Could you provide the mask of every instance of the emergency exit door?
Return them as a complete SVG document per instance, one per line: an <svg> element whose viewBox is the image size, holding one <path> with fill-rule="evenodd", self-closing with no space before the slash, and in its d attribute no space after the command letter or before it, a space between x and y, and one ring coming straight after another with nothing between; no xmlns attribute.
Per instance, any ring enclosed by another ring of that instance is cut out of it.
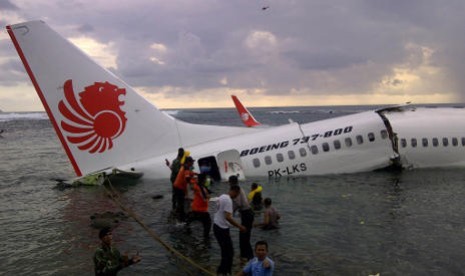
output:
<svg viewBox="0 0 465 276"><path fill-rule="evenodd" d="M240 180L244 180L245 176L243 170L243 166L241 161L239 152L236 150L229 150L220 153L217 155L217 159L218 167L221 177L221 179L227 181L231 175L237 175Z"/></svg>

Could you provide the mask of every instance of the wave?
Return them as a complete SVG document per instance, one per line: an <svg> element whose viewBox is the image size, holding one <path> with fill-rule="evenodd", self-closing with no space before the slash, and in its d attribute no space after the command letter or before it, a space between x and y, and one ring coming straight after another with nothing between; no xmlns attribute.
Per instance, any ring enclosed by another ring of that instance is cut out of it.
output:
<svg viewBox="0 0 465 276"><path fill-rule="evenodd" d="M0 113L0 122L12 121L17 120L47 120L49 119L46 113L44 112L8 112L6 113Z"/></svg>
<svg viewBox="0 0 465 276"><path fill-rule="evenodd" d="M178 115L180 112L180 110L161 110L164 112L169 115L174 116Z"/></svg>
<svg viewBox="0 0 465 276"><path fill-rule="evenodd" d="M276 110L274 111L270 111L267 113L274 114L297 114L301 112L298 110Z"/></svg>

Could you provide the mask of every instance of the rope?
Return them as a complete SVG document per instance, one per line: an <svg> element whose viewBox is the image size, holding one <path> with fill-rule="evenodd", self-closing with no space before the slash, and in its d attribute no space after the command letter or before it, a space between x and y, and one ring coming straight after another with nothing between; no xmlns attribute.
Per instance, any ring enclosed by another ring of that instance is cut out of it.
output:
<svg viewBox="0 0 465 276"><path fill-rule="evenodd" d="M178 251L165 242L151 229L140 219L136 213L129 208L124 205L117 199L115 195L117 193L110 181L109 177L106 176L106 181L108 181L110 189L104 185L106 191L110 197L116 204L139 224L142 228L146 230L151 237L162 245L166 249L173 254L203 272L207 275L211 275L213 276L217 274L202 267L191 259Z"/></svg>

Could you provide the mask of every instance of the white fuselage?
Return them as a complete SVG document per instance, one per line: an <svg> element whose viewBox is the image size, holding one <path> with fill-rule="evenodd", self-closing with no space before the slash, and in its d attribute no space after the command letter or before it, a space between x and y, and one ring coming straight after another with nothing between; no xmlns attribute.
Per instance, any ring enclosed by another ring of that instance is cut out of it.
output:
<svg viewBox="0 0 465 276"><path fill-rule="evenodd" d="M465 116L465 110L453 108L417 108L405 107L401 111L389 110L384 113L392 128L392 134L377 112L371 111L299 125L295 123L263 129L255 133L245 134L201 144L187 148L196 160L211 156L218 162L223 179L232 172L225 171L225 167L244 176L267 176L274 177L304 175L316 175L365 172L397 165L408 168L417 168L459 166L465 166L465 123L461 118ZM173 159L174 153L129 165L146 173L147 177L162 178L168 177L170 170L162 166L164 158ZM218 156L227 151L234 151L238 154L225 161L219 160ZM432 141L438 139L438 144Z"/></svg>
<svg viewBox="0 0 465 276"><path fill-rule="evenodd" d="M461 108L411 108L407 111L403 112L391 112L386 114L394 129L397 134L398 140L398 148L401 162L403 167L408 168L450 167L465 167L465 110Z"/></svg>

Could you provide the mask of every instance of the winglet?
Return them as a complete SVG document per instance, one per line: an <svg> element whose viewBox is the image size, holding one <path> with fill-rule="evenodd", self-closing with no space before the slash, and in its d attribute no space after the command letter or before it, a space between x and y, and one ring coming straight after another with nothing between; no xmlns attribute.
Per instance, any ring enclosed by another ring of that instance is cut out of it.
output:
<svg viewBox="0 0 465 276"><path fill-rule="evenodd" d="M240 101L235 95L231 95L232 98L234 102L236 109L238 112L240 117L244 124L248 127L254 127L260 125L261 125L253 116L247 109L247 108L243 106L243 105Z"/></svg>

